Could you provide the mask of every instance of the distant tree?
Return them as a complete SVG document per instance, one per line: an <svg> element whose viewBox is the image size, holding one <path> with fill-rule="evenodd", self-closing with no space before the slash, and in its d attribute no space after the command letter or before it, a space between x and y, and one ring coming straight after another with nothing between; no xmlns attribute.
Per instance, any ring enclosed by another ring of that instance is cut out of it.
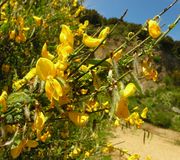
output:
<svg viewBox="0 0 180 160"><path fill-rule="evenodd" d="M172 50L174 47L174 40L169 36L167 36L160 42L160 46L162 50L168 51L172 51Z"/></svg>
<svg viewBox="0 0 180 160"><path fill-rule="evenodd" d="M180 59L180 41L174 41L174 46L172 50L174 55L178 56Z"/></svg>
<svg viewBox="0 0 180 160"><path fill-rule="evenodd" d="M102 25L106 23L106 18L101 15L95 10L93 9L94 10L88 9L87 8L84 12L83 16L80 18L80 22L82 23L86 20L88 20L91 24L96 25Z"/></svg>

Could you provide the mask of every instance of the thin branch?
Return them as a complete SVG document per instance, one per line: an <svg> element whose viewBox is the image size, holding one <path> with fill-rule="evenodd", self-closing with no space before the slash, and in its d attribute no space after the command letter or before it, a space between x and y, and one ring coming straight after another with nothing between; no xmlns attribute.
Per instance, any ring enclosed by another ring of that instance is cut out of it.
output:
<svg viewBox="0 0 180 160"><path fill-rule="evenodd" d="M161 12L160 12L158 16L161 16L166 12L178 2L178 0L174 0L174 2L172 3L166 8Z"/></svg>

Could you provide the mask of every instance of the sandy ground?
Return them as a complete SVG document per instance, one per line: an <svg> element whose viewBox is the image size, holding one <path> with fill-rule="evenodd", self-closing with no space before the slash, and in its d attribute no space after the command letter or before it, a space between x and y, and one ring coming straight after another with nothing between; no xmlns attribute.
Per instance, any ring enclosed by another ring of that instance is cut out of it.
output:
<svg viewBox="0 0 180 160"><path fill-rule="evenodd" d="M136 153L140 154L141 155L140 160L145 160L146 155L150 155L151 159L154 160L180 160L180 143L178 145L174 143L178 141L180 142L180 132L176 132L171 130L159 128L146 123L143 127L143 129L147 130L151 133L149 138L146 138L145 143L143 143L143 139L144 131L139 129L138 130L130 129L123 129L123 131L120 127L115 129L115 138L110 139L113 145L114 144L118 144L114 146L116 146L120 148L127 149L131 154ZM119 156L117 153L114 157L113 155L113 160L120 160ZM119 144L118 145L119 142L123 142Z"/></svg>

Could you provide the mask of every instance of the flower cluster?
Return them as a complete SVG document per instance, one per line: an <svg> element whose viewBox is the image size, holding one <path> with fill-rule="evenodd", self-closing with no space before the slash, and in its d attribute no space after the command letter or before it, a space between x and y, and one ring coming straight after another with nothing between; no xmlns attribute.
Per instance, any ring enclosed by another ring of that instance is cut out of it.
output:
<svg viewBox="0 0 180 160"><path fill-rule="evenodd" d="M18 1L10 0L1 7L1 21L3 25L0 29L0 34L5 35L2 43L7 45L4 50L9 52L2 66L2 73L9 80L4 80L9 88L4 87L0 96L0 119L2 122L2 135L1 146L9 146L9 151L3 150L4 157L13 158L28 158L33 155L37 155L37 158L53 157L63 159L85 159L98 154L108 154L118 149L111 144L104 145L104 131L107 127L112 126L112 122L117 126L124 123L140 128L147 116L148 108L144 108L141 113L136 111L130 113L129 106L130 97L140 92L136 81L131 79L133 68L132 62L137 52L141 52L144 43L148 46L148 42L143 43L134 47L135 49L129 50L128 45L131 44L127 41L111 50L107 50L107 54L102 51L102 56L98 55L98 49L104 48L110 44L109 38L117 25L111 26L105 26L96 31L97 33L93 35L89 33L89 20L79 23L79 18L85 9L77 0L58 0L48 1L49 7L41 6L45 1L32 1L27 3ZM147 28L149 35L150 41L154 42L162 34L158 22L152 19L147 22ZM157 81L157 71L153 69L149 61L144 60L142 66L142 71L145 77ZM138 155L132 155L127 159L139 159ZM8 8L11 12L8 18L7 12ZM18 10L17 5L24 6ZM137 58L146 53L142 54L138 54ZM6 152L11 151L11 156ZM137 47L141 47L140 51Z"/></svg>

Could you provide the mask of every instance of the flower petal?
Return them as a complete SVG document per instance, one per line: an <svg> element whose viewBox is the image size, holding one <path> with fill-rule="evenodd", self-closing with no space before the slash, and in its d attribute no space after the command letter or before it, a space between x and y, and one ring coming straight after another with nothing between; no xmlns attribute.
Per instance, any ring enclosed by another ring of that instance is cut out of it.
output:
<svg viewBox="0 0 180 160"><path fill-rule="evenodd" d="M63 25L61 26L62 28L59 38L61 43L66 43L67 41L69 45L72 46L73 46L74 42L74 38L71 30L67 25Z"/></svg>
<svg viewBox="0 0 180 160"><path fill-rule="evenodd" d="M51 76L54 77L56 74L55 66L54 66L53 62L46 58L39 58L39 59L36 64L36 73L39 77L41 80L45 80L49 77L47 76Z"/></svg>
<svg viewBox="0 0 180 160"><path fill-rule="evenodd" d="M126 98L122 97L121 97L118 103L116 108L115 115L119 118L127 118L129 116L128 103Z"/></svg>
<svg viewBox="0 0 180 160"><path fill-rule="evenodd" d="M47 49L47 44L45 42L44 45L43 45L41 53L42 57L52 60L54 57L54 55L50 54L48 50Z"/></svg>
<svg viewBox="0 0 180 160"><path fill-rule="evenodd" d="M154 20L149 20L148 23L148 27L149 35L153 38L155 39L159 37L161 33L161 28L160 28L158 23Z"/></svg>
<svg viewBox="0 0 180 160"><path fill-rule="evenodd" d="M100 45L100 44L102 40L103 39L96 38L92 38L94 37L88 36L88 35L84 33L83 36L83 40L82 41L86 46L91 48L96 47L99 45Z"/></svg>
<svg viewBox="0 0 180 160"><path fill-rule="evenodd" d="M105 27L100 33L98 37L100 39L105 39L109 33L110 32L110 28L109 27Z"/></svg>
<svg viewBox="0 0 180 160"><path fill-rule="evenodd" d="M84 113L72 112L68 112L68 116L71 121L76 125L79 126L83 126L88 122L89 118L89 116L88 115Z"/></svg>
<svg viewBox="0 0 180 160"><path fill-rule="evenodd" d="M26 147L32 148L36 148L38 146L38 142L37 142L34 140L28 140L26 144Z"/></svg>
<svg viewBox="0 0 180 160"><path fill-rule="evenodd" d="M45 88L46 94L49 100L52 101L53 98L58 101L59 100L59 96L60 98L63 94L63 91L61 86L59 82L55 79L49 79L46 81Z"/></svg>
<svg viewBox="0 0 180 160"><path fill-rule="evenodd" d="M123 91L123 96L127 98L128 97L134 95L135 91L136 91L136 87L133 83L129 83L125 88Z"/></svg>
<svg viewBox="0 0 180 160"><path fill-rule="evenodd" d="M38 139L41 135L41 131L43 130L46 119L46 118L43 113L38 110L37 109L35 116L34 125L33 123L33 128L36 132Z"/></svg>
<svg viewBox="0 0 180 160"><path fill-rule="evenodd" d="M11 149L11 155L13 158L13 159L17 158L20 154L26 143L26 140L22 140L15 148Z"/></svg>

